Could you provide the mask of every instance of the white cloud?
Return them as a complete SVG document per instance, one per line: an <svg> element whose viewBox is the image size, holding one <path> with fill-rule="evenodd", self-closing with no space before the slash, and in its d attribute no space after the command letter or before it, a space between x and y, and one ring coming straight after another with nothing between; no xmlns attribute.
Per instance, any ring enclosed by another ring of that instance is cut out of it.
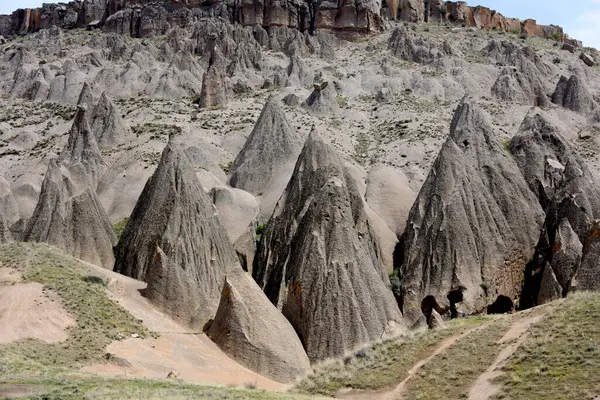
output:
<svg viewBox="0 0 600 400"><path fill-rule="evenodd" d="M600 0L588 0L588 6L584 8L583 13L578 16L573 23L566 27L566 32L571 36L583 42L584 46L591 46L600 49Z"/></svg>

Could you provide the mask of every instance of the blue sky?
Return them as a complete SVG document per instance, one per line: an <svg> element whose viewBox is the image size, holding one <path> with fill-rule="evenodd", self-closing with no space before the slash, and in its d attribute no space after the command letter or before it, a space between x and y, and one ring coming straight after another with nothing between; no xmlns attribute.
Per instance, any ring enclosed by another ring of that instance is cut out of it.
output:
<svg viewBox="0 0 600 400"><path fill-rule="evenodd" d="M473 0L469 0L468 4L485 6L497 10L507 17L528 18L536 19L541 24L554 24L562 26L569 35L583 41L585 45L592 46L600 49L600 0ZM36 7L41 5L44 0L0 0L0 14L7 14L18 8Z"/></svg>

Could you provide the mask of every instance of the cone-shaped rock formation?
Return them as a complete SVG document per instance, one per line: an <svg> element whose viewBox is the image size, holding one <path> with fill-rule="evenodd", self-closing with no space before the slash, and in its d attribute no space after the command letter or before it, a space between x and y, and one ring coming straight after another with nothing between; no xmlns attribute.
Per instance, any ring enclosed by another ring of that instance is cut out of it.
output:
<svg viewBox="0 0 600 400"><path fill-rule="evenodd" d="M142 192L116 249L115 271L149 283L144 295L169 315L188 326L200 329L216 312L226 272L233 268L239 268L237 257L215 210L196 177L193 167L185 155L177 139L171 138L164 150L159 165Z"/></svg>
<svg viewBox="0 0 600 400"><path fill-rule="evenodd" d="M535 256L528 266L524 284L524 292L521 299L521 307L529 307L552 299L545 298L545 294L552 295L553 291L545 285L552 281L550 273L540 273L546 268L552 268L552 273L561 287L563 295L568 292L571 280L579 267L582 251L582 243L586 242L588 234L594 220L600 217L600 184L594 179L585 162L576 152L562 134L559 124L552 121L541 110L534 110L528 114L511 143L510 150L513 155L532 191L538 195L539 201L546 214L546 220L540 237Z"/></svg>
<svg viewBox="0 0 600 400"><path fill-rule="evenodd" d="M285 187L294 168L295 161L300 153L303 142L302 136L289 125L284 112L277 99L271 98L266 103L252 131L232 165L229 181L230 185L236 188L242 189L256 195L261 194L261 216L268 218Z"/></svg>
<svg viewBox="0 0 600 400"><path fill-rule="evenodd" d="M103 92L101 97L90 116L90 125L92 132L95 134L99 148L105 148L114 146L123 142L131 132L122 119L120 113L110 98Z"/></svg>
<svg viewBox="0 0 600 400"><path fill-rule="evenodd" d="M87 82L84 82L82 89L77 102L78 105L84 105L89 112L93 109L95 102L95 98L91 89Z"/></svg>
<svg viewBox="0 0 600 400"><path fill-rule="evenodd" d="M69 136L68 142L57 160L51 160L43 182L37 205L32 216L28 222L24 235L24 241L45 242L60 248L78 258L111 269L114 259L113 248L117 240L111 224L97 197L95 190L99 175L104 166L94 135L90 131L85 114L85 106L80 106Z"/></svg>
<svg viewBox="0 0 600 400"><path fill-rule="evenodd" d="M270 301L247 273L239 269L228 274L222 291L218 311L207 332L208 336L226 353L246 367L269 378L282 382L289 382L310 370L310 363L302 344L290 323Z"/></svg>
<svg viewBox="0 0 600 400"><path fill-rule="evenodd" d="M314 84L314 90L302 105L306 109L311 113L315 115L326 115L338 112L340 109L337 101L335 88L326 81L320 83Z"/></svg>
<svg viewBox="0 0 600 400"><path fill-rule="evenodd" d="M492 87L492 95L499 100L514 102L527 105L541 106L548 106L550 102L544 91L540 78L538 77L539 71L530 68L525 71L521 72L515 67L505 67Z"/></svg>
<svg viewBox="0 0 600 400"><path fill-rule="evenodd" d="M480 108L467 99L463 100L456 110L451 126L450 135L441 150L411 210L405 231L398 248L403 286L403 312L412 324L421 316L420 303L427 296L434 296L438 303L446 305L463 300L463 310L469 313L481 311L499 295L515 298L519 295L525 264L532 256L543 221L543 212L535 196L529 189L516 163L495 137L492 129Z"/></svg>
<svg viewBox="0 0 600 400"><path fill-rule="evenodd" d="M223 106L227 104L229 97L229 89L224 66L225 61L218 48L214 48L211 54L208 68L203 80L199 102L200 107L208 107Z"/></svg>
<svg viewBox="0 0 600 400"><path fill-rule="evenodd" d="M388 285L383 266L377 256L362 199L355 182L348 172L334 149L324 143L313 130L299 157L291 179L278 204L263 236L255 262L254 277L274 304L279 307L298 333L311 361L317 361L338 356L362 343L378 339L387 333L398 333L405 329L403 319Z"/></svg>

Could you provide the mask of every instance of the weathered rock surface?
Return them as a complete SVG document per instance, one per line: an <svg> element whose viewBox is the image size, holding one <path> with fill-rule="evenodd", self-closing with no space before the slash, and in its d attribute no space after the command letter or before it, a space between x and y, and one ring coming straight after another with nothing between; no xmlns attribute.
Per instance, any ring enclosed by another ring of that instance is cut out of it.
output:
<svg viewBox="0 0 600 400"><path fill-rule="evenodd" d="M218 310L207 331L207 335L224 351L234 359L255 372L280 382L289 382L306 373L310 370L310 363L302 344L290 323L268 299L250 275L239 269L228 274L225 280Z"/></svg>
<svg viewBox="0 0 600 400"><path fill-rule="evenodd" d="M582 262L573 279L572 285L572 289L583 291L600 291L600 220L594 221L585 241Z"/></svg>
<svg viewBox="0 0 600 400"><path fill-rule="evenodd" d="M589 113L598 106L583 81L577 75L573 75L568 79L562 75L552 96L552 102L558 105L580 113Z"/></svg>
<svg viewBox="0 0 600 400"><path fill-rule="evenodd" d="M541 107L548 106L550 102L542 84L538 76L539 71L529 69L527 74L521 72L515 67L505 67L491 89L494 97L500 100Z"/></svg>
<svg viewBox="0 0 600 400"><path fill-rule="evenodd" d="M302 105L307 110L312 114L317 115L330 115L339 112L340 108L337 99L337 93L333 85L326 81L315 83L312 92Z"/></svg>
<svg viewBox="0 0 600 400"><path fill-rule="evenodd" d="M229 185L260 196L261 208L261 218L268 219L276 203L287 184L294 168L295 162L302 148L303 138L296 130L291 127L279 102L276 98L271 98L265 104L258 119L255 124L243 147L232 164L229 180Z"/></svg>
<svg viewBox="0 0 600 400"><path fill-rule="evenodd" d="M171 138L164 150L159 165L142 192L116 249L115 271L149 283L144 295L158 307L179 322L194 328L200 328L216 313L221 289L227 272L239 266L236 255L216 212L197 179L193 168L175 138Z"/></svg>
<svg viewBox="0 0 600 400"><path fill-rule="evenodd" d="M513 159L496 138L486 117L477 105L468 99L464 99L456 110L451 126L450 135L441 150L411 210L405 231L398 249L398 258L403 284L403 311L410 324L419 319L421 299L432 295L440 305L447 305L453 292L460 291L464 309L470 313L482 310L498 296L519 297L524 267L533 254L543 220L543 212Z"/></svg>
<svg viewBox="0 0 600 400"><path fill-rule="evenodd" d="M101 149L114 146L124 142L130 137L131 131L127 125L123 121L120 113L112 101L106 93L102 93L101 97L95 106L90 116L90 126L97 139L98 144Z"/></svg>
<svg viewBox="0 0 600 400"><path fill-rule="evenodd" d="M200 107L212 107L225 106L227 103L231 93L230 84L225 73L225 61L217 46L212 51L207 72L204 76L199 102Z"/></svg>
<svg viewBox="0 0 600 400"><path fill-rule="evenodd" d="M403 234L410 210L416 198L416 193L410 188L408 180L401 170L385 165L380 164L373 167L369 173L367 179L367 187L365 199L369 205L386 223L391 230L399 237Z"/></svg>
<svg viewBox="0 0 600 400"><path fill-rule="evenodd" d="M526 270L521 306L528 307L554 298L554 290L548 290L547 284L555 279L561 287L561 294L567 294L574 275L578 270L582 254L582 243L586 242L593 221L600 217L600 186L589 170L585 162L576 152L565 138L559 125L548 118L542 111L533 110L525 119L511 143L510 150L521 170L532 192L538 194L539 202L546 214L546 220L537 247L535 255ZM547 268L552 268L552 273L543 271Z"/></svg>
<svg viewBox="0 0 600 400"><path fill-rule="evenodd" d="M242 190L223 186L218 186L211 189L209 193L209 197L212 201L218 213L221 222L226 231L231 242L235 242L244 232L248 226L254 221L258 215L260 209L260 205L256 198L249 193Z"/></svg>
<svg viewBox="0 0 600 400"><path fill-rule="evenodd" d="M450 46L445 41L441 47L436 43L425 38L415 35L404 26L398 26L393 32L388 42L388 48L394 56L403 60L424 64L428 64L439 63L444 57L453 54Z"/></svg>
<svg viewBox="0 0 600 400"><path fill-rule="evenodd" d="M7 180L3 177L0 177L0 243L7 243L13 241L13 236L10 230L11 226L19 220L19 209L9 184Z"/></svg>
<svg viewBox="0 0 600 400"><path fill-rule="evenodd" d="M111 224L97 197L95 190L100 173L105 167L94 136L89 128L84 105L77 112L66 146L57 160L50 160L35 210L28 222L23 237L24 241L45 242L62 249L73 256L105 268L111 268L114 260L113 247L117 240Z"/></svg>
<svg viewBox="0 0 600 400"><path fill-rule="evenodd" d="M313 130L299 157L291 179L270 220L262 238L253 273L254 277L270 299L285 315L295 328L312 362L338 356L360 344L380 338L388 333L404 331L405 325L390 289L381 262L377 259L361 196L354 181L345 169L336 151L322 141Z"/></svg>

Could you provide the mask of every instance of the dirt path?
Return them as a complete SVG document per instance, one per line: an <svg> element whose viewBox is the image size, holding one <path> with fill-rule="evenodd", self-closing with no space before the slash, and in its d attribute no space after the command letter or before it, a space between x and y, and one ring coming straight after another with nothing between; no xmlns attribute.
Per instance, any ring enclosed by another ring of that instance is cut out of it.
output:
<svg viewBox="0 0 600 400"><path fill-rule="evenodd" d="M392 400L401 399L406 389L406 385L411 378L414 377L421 368L458 341L481 327L481 325L470 329L463 332L449 337L442 340L432 354L414 364L408 372L407 377L392 390L384 392L352 392L338 396L337 397L349 400Z"/></svg>
<svg viewBox="0 0 600 400"><path fill-rule="evenodd" d="M118 376L132 378L164 379L171 371L175 371L182 380L194 383L257 387L262 389L282 391L288 389L289 385L282 384L268 379L242 366L222 352L206 335L193 331L181 326L159 311L145 298L141 296L139 290L146 287L145 283L124 276L92 265L87 263L91 274L101 276L109 280L108 288L110 296L137 318L142 320L149 330L160 333L160 338L132 338L113 342L105 350L115 356L113 362L96 364L84 367L81 371L106 376Z"/></svg>
<svg viewBox="0 0 600 400"><path fill-rule="evenodd" d="M529 329L544 318L552 308L548 307L545 312L534 312L538 310L524 311L532 314L515 320L504 336L498 341L497 345L508 344L500 352L495 360L484 373L479 376L469 391L469 400L487 400L499 391L501 387L491 382L502 373L501 369L524 341L528 337Z"/></svg>

